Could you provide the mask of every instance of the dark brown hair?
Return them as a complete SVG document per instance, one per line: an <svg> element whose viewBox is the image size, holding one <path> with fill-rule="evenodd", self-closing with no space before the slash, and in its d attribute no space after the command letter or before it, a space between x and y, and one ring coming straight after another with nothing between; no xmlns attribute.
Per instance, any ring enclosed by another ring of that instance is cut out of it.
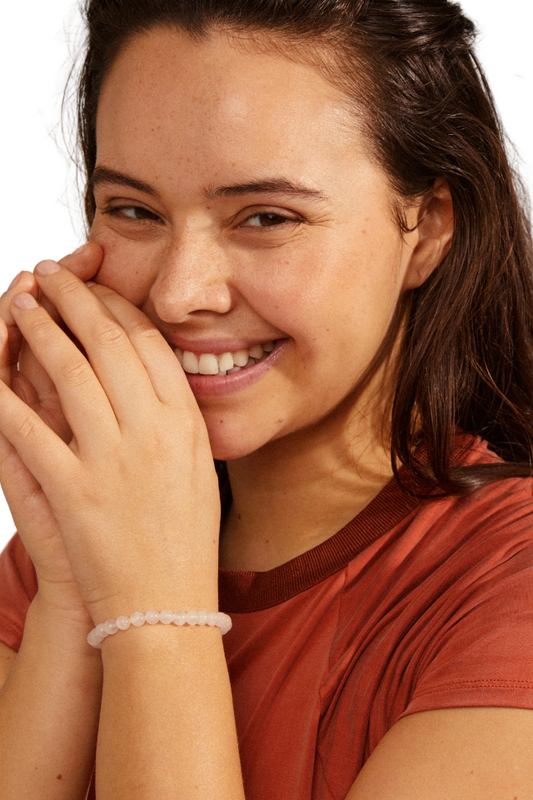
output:
<svg viewBox="0 0 533 800"><path fill-rule="evenodd" d="M429 279L408 298L408 314L392 411L392 465L406 464L430 486L448 493L464 493L497 478L532 475L533 458L533 256L525 196L507 157L504 137L489 88L473 49L475 29L458 4L440 0L86 0L84 9L88 28L88 47L79 83L78 128L86 180L85 210L90 225L95 211L91 183L96 154L95 123L100 86L118 53L132 36L162 25L176 27L201 40L215 27L241 34L267 32L278 46L308 47L309 58L330 57L321 65L363 110L368 141L398 196L407 201L427 193L440 176L448 181L454 204L454 235L450 253ZM454 447L457 428L487 439L505 464L460 467ZM423 439L430 469L426 468L415 445ZM398 204L398 223L404 224Z"/></svg>

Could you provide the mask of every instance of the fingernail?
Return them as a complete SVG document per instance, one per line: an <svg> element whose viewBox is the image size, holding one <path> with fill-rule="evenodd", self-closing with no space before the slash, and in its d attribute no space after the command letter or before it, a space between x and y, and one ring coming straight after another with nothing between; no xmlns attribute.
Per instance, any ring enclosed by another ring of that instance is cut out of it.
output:
<svg viewBox="0 0 533 800"><path fill-rule="evenodd" d="M38 303L32 295L28 293L22 293L15 296L13 302L18 308L25 309L33 308L38 307Z"/></svg>
<svg viewBox="0 0 533 800"><path fill-rule="evenodd" d="M51 260L46 260L39 263L35 268L34 272L42 276L48 275L58 271L61 269L60 265L55 262Z"/></svg>
<svg viewBox="0 0 533 800"><path fill-rule="evenodd" d="M87 242L79 247L74 251L73 252L74 255L77 254L81 253L84 249L85 250L88 244Z"/></svg>
<svg viewBox="0 0 533 800"><path fill-rule="evenodd" d="M87 287L91 287L97 284L93 281L87 281L86 284Z"/></svg>
<svg viewBox="0 0 533 800"><path fill-rule="evenodd" d="M21 273L19 273L13 280L10 284L8 288L8 290L9 290L15 286L18 281L20 277Z"/></svg>

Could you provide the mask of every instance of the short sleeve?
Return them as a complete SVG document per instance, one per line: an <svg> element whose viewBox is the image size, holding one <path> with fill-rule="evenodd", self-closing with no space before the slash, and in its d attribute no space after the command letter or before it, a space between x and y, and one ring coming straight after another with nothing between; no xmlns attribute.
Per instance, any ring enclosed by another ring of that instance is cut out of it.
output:
<svg viewBox="0 0 533 800"><path fill-rule="evenodd" d="M515 554L497 569L483 585L477 587L440 639L432 657L420 676L403 716L421 711L455 707L508 707L533 709L533 547L528 547Z"/></svg>
<svg viewBox="0 0 533 800"><path fill-rule="evenodd" d="M26 615L30 604L37 593L37 578L33 564L18 534L14 535L0 555L0 641L18 653L22 639Z"/></svg>

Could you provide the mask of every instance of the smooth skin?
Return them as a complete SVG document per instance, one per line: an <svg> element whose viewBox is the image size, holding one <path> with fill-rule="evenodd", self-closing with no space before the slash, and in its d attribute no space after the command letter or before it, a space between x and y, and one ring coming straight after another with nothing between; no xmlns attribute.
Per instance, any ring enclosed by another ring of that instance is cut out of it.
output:
<svg viewBox="0 0 533 800"><path fill-rule="evenodd" d="M390 210L394 197L385 174L373 159L342 94L312 67L218 34L199 44L179 32L156 30L137 39L121 54L104 84L98 116L98 166L123 174L95 186L97 212L87 250L53 272L54 262L45 262L0 300L2 317L2 457L18 464L18 488L1 475L24 542L36 566L40 590L52 587L56 619L62 620L71 605L79 615L66 629L62 671L81 662L90 625L140 608L216 608L218 562L235 569L269 569L317 545L360 511L391 477L381 428L395 367L390 362L361 393L353 388L376 354L402 293L422 283L447 253L454 223L447 184L437 180L433 193L406 210L413 232L402 237ZM96 762L97 798L165 798L237 800L243 796L230 687L219 631L154 625L105 639L101 653L103 681ZM413 715L400 721L382 740L348 794L349 800L438 800L445 797L494 800L532 797L533 714L518 709L454 709ZM225 398L195 398L170 346L177 339L289 339L282 359L254 385ZM16 723L42 643L31 624L0 698L2 764L28 765L30 748ZM33 405L10 390L12 353L19 333L32 349L21 369L36 389ZM227 459L235 504L219 536L220 508L212 455ZM101 677L86 664L82 673L91 689L84 711L92 726L80 749L89 766ZM324 197L241 188L268 178L306 184ZM42 797L82 797L75 777L51 783ZM60 731L64 720L34 694L38 719ZM4 769L2 797L37 797L29 778L21 795ZM66 418L46 418L42 406L56 391ZM43 685L57 688L61 675L50 662L42 667ZM84 347L88 361L55 320L61 319ZM64 704L75 710L80 691L73 685ZM30 617L43 618L42 603L33 601ZM31 304L38 286L48 303ZM60 555L61 574L54 574L54 555ZM43 520L38 532L32 522L34 512ZM83 283L98 270L94 287Z"/></svg>

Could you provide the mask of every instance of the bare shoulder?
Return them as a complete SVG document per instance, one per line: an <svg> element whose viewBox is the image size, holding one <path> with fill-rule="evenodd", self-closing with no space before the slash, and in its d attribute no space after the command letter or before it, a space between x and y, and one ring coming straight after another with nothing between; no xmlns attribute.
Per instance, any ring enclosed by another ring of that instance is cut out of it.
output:
<svg viewBox="0 0 533 800"><path fill-rule="evenodd" d="M458 708L422 712L403 718L392 727L370 757L347 795L345 800L447 800L451 797L461 800L500 800L504 797L515 798L533 797L533 710L509 708Z"/></svg>
<svg viewBox="0 0 533 800"><path fill-rule="evenodd" d="M10 671L12 665L17 655L17 653L10 648L4 643L0 642L0 687L3 685Z"/></svg>

